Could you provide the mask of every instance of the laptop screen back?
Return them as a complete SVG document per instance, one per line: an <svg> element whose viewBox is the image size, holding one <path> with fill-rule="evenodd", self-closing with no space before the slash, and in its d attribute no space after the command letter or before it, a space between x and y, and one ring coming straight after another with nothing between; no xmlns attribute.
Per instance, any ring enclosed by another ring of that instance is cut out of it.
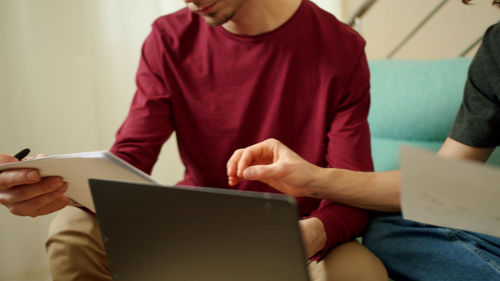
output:
<svg viewBox="0 0 500 281"><path fill-rule="evenodd" d="M298 213L294 198L285 195L207 188L171 187L90 179L90 184L97 215L110 265L114 281L158 280L179 281L244 281L267 280L308 281L308 275L305 263L306 259L298 226Z"/></svg>

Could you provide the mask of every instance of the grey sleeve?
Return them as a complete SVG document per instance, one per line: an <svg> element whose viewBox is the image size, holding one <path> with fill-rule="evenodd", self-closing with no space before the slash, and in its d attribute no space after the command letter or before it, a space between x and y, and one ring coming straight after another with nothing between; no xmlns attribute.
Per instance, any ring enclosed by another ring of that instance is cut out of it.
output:
<svg viewBox="0 0 500 281"><path fill-rule="evenodd" d="M500 36L500 22L489 28L484 37L483 42L478 52L474 58L469 69L468 76L464 91L463 100L456 117L455 122L449 134L449 137L464 144L476 147L494 147L500 145Z"/></svg>

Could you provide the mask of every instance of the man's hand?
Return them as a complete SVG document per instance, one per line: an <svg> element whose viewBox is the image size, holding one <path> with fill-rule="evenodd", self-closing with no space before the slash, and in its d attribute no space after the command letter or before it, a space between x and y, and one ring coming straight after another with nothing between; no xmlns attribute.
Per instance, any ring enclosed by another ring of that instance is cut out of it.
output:
<svg viewBox="0 0 500 281"><path fill-rule="evenodd" d="M269 139L246 148L236 150L227 162L227 172L229 185L234 186L242 180L257 180L263 182L284 193L294 196L312 196L311 188L314 187L314 181L321 175L319 167L308 162L276 139Z"/></svg>
<svg viewBox="0 0 500 281"><path fill-rule="evenodd" d="M69 204L69 199L63 195L69 185L60 177L55 176L42 178L38 170L34 169L13 169L0 172L0 203L8 208L14 215L36 217L36 216L48 214L63 208ZM19 161L12 156L0 154L0 164Z"/></svg>
<svg viewBox="0 0 500 281"><path fill-rule="evenodd" d="M323 249L326 243L327 239L326 232L323 223L318 218L312 217L311 218L305 219L299 221L299 225L301 232L304 245L307 257L310 258L318 252Z"/></svg>

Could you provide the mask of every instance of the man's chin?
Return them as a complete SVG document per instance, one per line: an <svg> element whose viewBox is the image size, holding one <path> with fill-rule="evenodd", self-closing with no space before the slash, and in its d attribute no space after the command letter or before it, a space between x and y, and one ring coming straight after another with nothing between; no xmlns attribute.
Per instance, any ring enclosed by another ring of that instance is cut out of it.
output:
<svg viewBox="0 0 500 281"><path fill-rule="evenodd" d="M209 16L203 16L203 17L207 24L208 24L213 27L219 26L222 25L228 21L228 19L226 20L217 19Z"/></svg>
<svg viewBox="0 0 500 281"><path fill-rule="evenodd" d="M212 14L200 14L206 22L208 24L213 27L222 25L228 22L234 15L235 14L231 14L225 13L227 14L221 13L214 13Z"/></svg>
<svg viewBox="0 0 500 281"><path fill-rule="evenodd" d="M211 26L214 27L220 25L219 22L214 20L214 19L207 17L203 17L206 23Z"/></svg>

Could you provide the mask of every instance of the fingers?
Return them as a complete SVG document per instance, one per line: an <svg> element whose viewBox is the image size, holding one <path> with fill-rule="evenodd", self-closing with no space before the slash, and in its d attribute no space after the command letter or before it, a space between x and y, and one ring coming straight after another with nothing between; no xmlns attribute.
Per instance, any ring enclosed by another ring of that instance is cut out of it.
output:
<svg viewBox="0 0 500 281"><path fill-rule="evenodd" d="M240 182L241 178L237 177L236 173L237 171L237 164L240 158L243 151L243 149L237 149L233 154L228 161L226 165L227 170L228 182L230 186L234 186Z"/></svg>
<svg viewBox="0 0 500 281"><path fill-rule="evenodd" d="M230 158L227 163L227 168L228 182L231 187L239 183L242 179L244 170L251 165L256 161L262 161L261 155L262 151L259 146L254 145L243 149L236 150Z"/></svg>
<svg viewBox="0 0 500 281"><path fill-rule="evenodd" d="M60 209L69 204L68 198L63 195L66 191L68 187L67 183L63 181L61 177L52 177L42 178L38 170L34 169L13 169L0 172L0 203L6 206L12 214L23 216L31 216L33 217L50 213ZM4 154L0 154L0 163L18 162L17 158Z"/></svg>
<svg viewBox="0 0 500 281"><path fill-rule="evenodd" d="M248 179L244 177L244 172L250 167L254 165L270 164L273 163L273 160L278 157L277 152L276 146L280 144L280 142L274 139L268 139L264 141L245 148L236 150L230 158L227 163L227 172L229 185L233 186L240 182L243 178ZM253 175L251 171L249 175Z"/></svg>
<svg viewBox="0 0 500 281"><path fill-rule="evenodd" d="M238 183L243 180L242 179L238 177L234 176L228 176L228 183L230 186L234 186L238 184Z"/></svg>
<svg viewBox="0 0 500 281"><path fill-rule="evenodd" d="M234 177L236 176L237 168L238 163L244 150L245 149L239 149L237 150L236 150L227 162L226 166L227 170L227 175L230 177Z"/></svg>
<svg viewBox="0 0 500 281"><path fill-rule="evenodd" d="M23 201L10 205L6 205L12 214L23 216L29 216L34 217L52 212L61 209L69 203L69 199L62 194L67 190L67 186L62 188L57 190L34 198L29 200Z"/></svg>
<svg viewBox="0 0 500 281"><path fill-rule="evenodd" d="M38 216L49 214L53 212L57 211L65 207L70 204L70 200L65 196L60 196L45 206L38 210Z"/></svg>
<svg viewBox="0 0 500 281"><path fill-rule="evenodd" d="M251 166L245 169L242 174L242 178L246 180L255 180L264 181L265 183L266 178L271 177L273 173L274 169L274 164L270 164L272 165L257 165Z"/></svg>
<svg viewBox="0 0 500 281"><path fill-rule="evenodd" d="M243 171L256 162L269 161L269 158L272 159L272 154L271 157L265 155L263 149L264 148L261 144L257 144L243 149L236 150L230 158L227 163L227 169L228 181L230 186L234 186L242 180L243 175Z"/></svg>
<svg viewBox="0 0 500 281"><path fill-rule="evenodd" d="M260 157L262 151L260 146L252 146L243 150L243 151L239 160L237 164L237 170L236 175L241 178L243 177L243 171L248 167L255 161L260 161L259 156Z"/></svg>
<svg viewBox="0 0 500 281"><path fill-rule="evenodd" d="M0 154L0 164L2 164L14 162L18 162L19 160L16 158L10 155L4 154Z"/></svg>
<svg viewBox="0 0 500 281"><path fill-rule="evenodd" d="M34 169L13 169L11 170L7 170L0 173L0 191L6 190L12 187L25 184L33 184L38 182L41 180L41 176L38 170Z"/></svg>
<svg viewBox="0 0 500 281"><path fill-rule="evenodd" d="M0 193L0 203L4 205L10 205L15 204L19 202L26 201L40 196L49 193L66 188L67 190L67 183L63 181L61 177L46 177L48 178L43 178L40 182L33 184L17 186L4 191Z"/></svg>
<svg viewBox="0 0 500 281"><path fill-rule="evenodd" d="M0 174L0 203L6 206L12 214L23 216L31 216L33 217L50 213L60 209L67 205L70 201L63 194L67 191L68 185L61 177L47 177L42 179L38 170L30 169L15 169L5 171Z"/></svg>
<svg viewBox="0 0 500 281"><path fill-rule="evenodd" d="M243 171L250 166L254 165L271 164L276 161L279 156L275 147L278 141L273 139L269 139L262 142L255 144L244 149L243 150L239 159L237 163L237 169L236 174L239 178L243 176Z"/></svg>

